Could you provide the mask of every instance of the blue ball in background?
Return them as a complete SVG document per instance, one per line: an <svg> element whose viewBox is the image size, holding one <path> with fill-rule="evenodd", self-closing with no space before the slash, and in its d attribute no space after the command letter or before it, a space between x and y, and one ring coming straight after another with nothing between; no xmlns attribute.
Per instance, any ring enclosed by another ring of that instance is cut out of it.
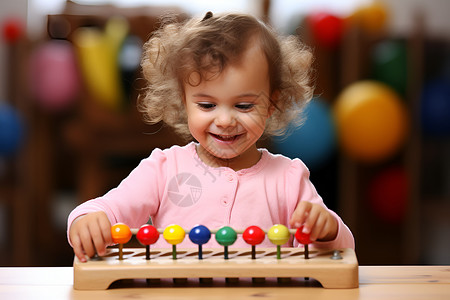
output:
<svg viewBox="0 0 450 300"><path fill-rule="evenodd" d="M21 118L17 112L13 107L8 104L0 102L0 156L10 156L16 153L16 152L22 143L24 131Z"/></svg>
<svg viewBox="0 0 450 300"><path fill-rule="evenodd" d="M336 129L332 113L329 105L323 100L319 98L315 98L307 104L304 113L305 121L303 125L296 129L292 124L288 130L289 135L286 137L274 137L273 141L274 151L291 158L300 158L310 169L322 166L330 157L334 152L336 148Z"/></svg>
<svg viewBox="0 0 450 300"><path fill-rule="evenodd" d="M424 85L421 100L421 119L423 134L427 136L446 136L450 135L450 82L443 79L430 81Z"/></svg>

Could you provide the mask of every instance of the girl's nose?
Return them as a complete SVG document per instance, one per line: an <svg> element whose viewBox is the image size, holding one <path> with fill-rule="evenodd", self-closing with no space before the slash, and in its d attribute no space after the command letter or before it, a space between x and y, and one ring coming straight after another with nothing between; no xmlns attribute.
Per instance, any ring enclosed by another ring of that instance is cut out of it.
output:
<svg viewBox="0 0 450 300"><path fill-rule="evenodd" d="M237 125L236 124L236 118L232 112L228 110L224 109L220 111L219 111L216 117L214 122L217 127L224 127L224 128Z"/></svg>

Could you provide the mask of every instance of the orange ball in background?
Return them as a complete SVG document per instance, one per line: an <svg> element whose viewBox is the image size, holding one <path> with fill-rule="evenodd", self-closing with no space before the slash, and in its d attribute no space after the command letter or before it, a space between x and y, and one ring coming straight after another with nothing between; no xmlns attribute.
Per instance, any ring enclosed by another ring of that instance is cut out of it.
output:
<svg viewBox="0 0 450 300"><path fill-rule="evenodd" d="M385 31L389 17L389 13L388 8L383 1L376 0L369 3L361 6L356 9L351 15L346 18L346 23L350 26L356 26L361 28L365 32L369 34L379 34Z"/></svg>
<svg viewBox="0 0 450 300"><path fill-rule="evenodd" d="M392 88L380 82L367 80L353 83L343 90L338 97L334 106L334 114L336 121L338 136L338 141L342 150L348 155L358 161L369 163L376 163L386 159L393 155L398 151L405 141L409 130L409 119L406 107L402 100Z"/></svg>
<svg viewBox="0 0 450 300"><path fill-rule="evenodd" d="M111 227L111 232L112 238L114 243L123 244L125 244L131 239L132 235L130 228L125 224L121 223L117 223Z"/></svg>

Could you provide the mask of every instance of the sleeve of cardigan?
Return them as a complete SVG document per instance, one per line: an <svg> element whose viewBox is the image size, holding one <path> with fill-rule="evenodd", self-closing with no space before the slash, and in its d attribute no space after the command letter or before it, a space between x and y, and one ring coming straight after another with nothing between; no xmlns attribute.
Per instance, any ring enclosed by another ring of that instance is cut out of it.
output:
<svg viewBox="0 0 450 300"><path fill-rule="evenodd" d="M78 206L70 213L68 218L67 235L69 240L69 233L70 227L75 219L82 215L97 211L103 211L107 214L109 221L113 224L120 222L126 223L131 227L136 227L146 223L152 215L154 215L158 209L161 197L165 186L166 170L166 163L167 159L165 153L159 149L155 149L149 157L142 160L139 164L119 185L102 196L85 202Z"/></svg>

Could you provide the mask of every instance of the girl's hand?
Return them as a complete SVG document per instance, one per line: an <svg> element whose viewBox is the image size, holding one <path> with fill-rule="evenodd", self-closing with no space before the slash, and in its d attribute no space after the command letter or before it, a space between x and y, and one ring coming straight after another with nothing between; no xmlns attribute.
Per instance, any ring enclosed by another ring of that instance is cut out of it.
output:
<svg viewBox="0 0 450 300"><path fill-rule="evenodd" d="M306 201L301 201L297 206L291 217L290 223L291 227L299 228L302 224L304 227L303 232L306 234L310 234L311 241L330 241L336 238L338 230L338 224L335 218L326 208L319 204L313 203Z"/></svg>
<svg viewBox="0 0 450 300"><path fill-rule="evenodd" d="M91 257L96 253L101 256L106 254L106 247L112 243L111 230L111 225L107 216L104 212L100 211L98 212L93 212L76 218L72 224L69 231L69 237L73 247L74 253L81 262L86 262L85 254Z"/></svg>

